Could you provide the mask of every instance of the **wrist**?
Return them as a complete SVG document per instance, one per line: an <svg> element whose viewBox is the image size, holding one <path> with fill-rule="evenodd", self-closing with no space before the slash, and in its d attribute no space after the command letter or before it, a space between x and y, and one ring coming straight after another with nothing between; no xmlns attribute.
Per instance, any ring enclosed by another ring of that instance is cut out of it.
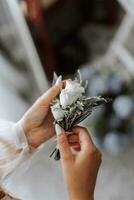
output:
<svg viewBox="0 0 134 200"><path fill-rule="evenodd" d="M79 193L75 194L71 195L70 193L69 198L69 200L94 200L94 195L93 195L86 193L81 194L83 193L79 194L81 193L77 194Z"/></svg>
<svg viewBox="0 0 134 200"><path fill-rule="evenodd" d="M20 122L21 122L21 125L23 129L25 135L28 145L32 148L36 148L35 142L31 134L31 132L28 128L27 125L28 124L24 122L26 121L22 119Z"/></svg>
<svg viewBox="0 0 134 200"><path fill-rule="evenodd" d="M91 189L91 188L87 186L89 184L84 183L81 185L78 186L80 187L72 187L74 186L70 187L67 187L68 194L69 196L69 200L94 200L94 190Z"/></svg>
<svg viewBox="0 0 134 200"><path fill-rule="evenodd" d="M74 197L69 198L69 200L94 200L94 198L89 196L87 197L83 196L83 197L74 196Z"/></svg>

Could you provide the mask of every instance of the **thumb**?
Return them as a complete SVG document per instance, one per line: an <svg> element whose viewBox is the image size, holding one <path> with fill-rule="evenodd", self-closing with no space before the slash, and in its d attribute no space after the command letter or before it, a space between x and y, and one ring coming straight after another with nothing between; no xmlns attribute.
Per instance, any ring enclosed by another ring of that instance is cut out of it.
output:
<svg viewBox="0 0 134 200"><path fill-rule="evenodd" d="M38 99L36 103L35 102L36 108L37 108L41 106L42 107L49 107L51 102L52 102L52 101L60 92L60 90L62 86L62 78L60 75L55 84L55 85L48 90Z"/></svg>
<svg viewBox="0 0 134 200"><path fill-rule="evenodd" d="M57 136L57 144L58 144L61 156L61 158L64 162L65 161L72 159L72 155L68 141L67 136L63 128L62 128L57 124L56 123L55 128Z"/></svg>

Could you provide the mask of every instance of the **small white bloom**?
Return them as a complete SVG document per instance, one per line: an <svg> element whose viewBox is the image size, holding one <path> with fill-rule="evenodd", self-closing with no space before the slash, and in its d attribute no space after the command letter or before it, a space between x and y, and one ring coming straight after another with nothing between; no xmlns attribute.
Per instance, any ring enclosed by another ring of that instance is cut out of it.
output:
<svg viewBox="0 0 134 200"><path fill-rule="evenodd" d="M55 105L51 107L51 110L55 120L57 121L62 120L64 116L64 112L58 103L56 104Z"/></svg>
<svg viewBox="0 0 134 200"><path fill-rule="evenodd" d="M65 89L61 90L60 97L60 103L63 108L64 108L69 105L70 105L76 101L76 100L82 96L82 93L86 92L85 91L84 87L83 87L78 83L71 80L67 80L66 82L66 86Z"/></svg>

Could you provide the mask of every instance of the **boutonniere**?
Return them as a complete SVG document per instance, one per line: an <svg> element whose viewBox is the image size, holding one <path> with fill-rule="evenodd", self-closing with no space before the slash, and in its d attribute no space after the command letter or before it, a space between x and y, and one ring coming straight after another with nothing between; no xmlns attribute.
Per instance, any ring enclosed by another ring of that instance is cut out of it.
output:
<svg viewBox="0 0 134 200"><path fill-rule="evenodd" d="M54 119L54 124L59 124L65 131L69 131L69 129L78 124L88 117L92 112L93 110L99 106L109 102L109 98L95 97L90 97L86 98L85 93L88 83L87 81L83 82L81 76L80 71L78 71L78 75L77 76L74 80L70 79L66 80L65 88L61 88L60 94L56 97L52 103L51 107L51 111L53 115ZM55 161L60 159L60 153L58 147L58 145L49 157L54 156ZM55 83L58 77L55 73L54 76L53 84L55 84Z"/></svg>

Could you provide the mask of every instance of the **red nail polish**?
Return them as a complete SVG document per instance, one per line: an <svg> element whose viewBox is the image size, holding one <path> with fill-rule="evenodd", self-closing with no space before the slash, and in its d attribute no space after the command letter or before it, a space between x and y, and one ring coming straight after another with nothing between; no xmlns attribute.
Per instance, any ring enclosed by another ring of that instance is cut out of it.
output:
<svg viewBox="0 0 134 200"><path fill-rule="evenodd" d="M78 152L82 149L80 147L71 147L76 151Z"/></svg>

